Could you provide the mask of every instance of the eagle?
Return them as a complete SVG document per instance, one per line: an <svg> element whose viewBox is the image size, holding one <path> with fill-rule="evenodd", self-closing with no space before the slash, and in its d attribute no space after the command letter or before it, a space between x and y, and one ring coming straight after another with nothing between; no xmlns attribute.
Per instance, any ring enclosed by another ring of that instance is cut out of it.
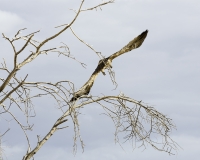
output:
<svg viewBox="0 0 200 160"><path fill-rule="evenodd" d="M105 74L104 70L108 68L112 68L112 63L113 59L114 59L119 56L134 49L139 48L142 44L146 37L148 33L148 30L146 30L136 37L120 50L117 52L116 52L108 57L100 60L98 64L98 65L95 70L92 74L88 81L77 91L73 93L73 96L70 101L71 102L75 101L80 97L84 95L88 95L93 85L96 78L101 71L105 76Z"/></svg>

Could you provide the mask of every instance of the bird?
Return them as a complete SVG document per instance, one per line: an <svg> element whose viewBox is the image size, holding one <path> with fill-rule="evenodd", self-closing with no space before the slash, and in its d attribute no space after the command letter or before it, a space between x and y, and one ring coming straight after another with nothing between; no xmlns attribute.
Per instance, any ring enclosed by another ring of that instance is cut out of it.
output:
<svg viewBox="0 0 200 160"><path fill-rule="evenodd" d="M139 48L143 43L147 36L148 32L148 30L146 30L132 40L125 46L120 50L116 52L108 57L100 60L95 70L92 74L87 82L77 91L73 93L73 96L70 101L71 102L75 101L80 97L84 95L88 95L93 85L96 78L100 72L102 72L104 76L105 74L104 70L108 68L112 68L112 63L113 59L114 59L125 53L137 48Z"/></svg>

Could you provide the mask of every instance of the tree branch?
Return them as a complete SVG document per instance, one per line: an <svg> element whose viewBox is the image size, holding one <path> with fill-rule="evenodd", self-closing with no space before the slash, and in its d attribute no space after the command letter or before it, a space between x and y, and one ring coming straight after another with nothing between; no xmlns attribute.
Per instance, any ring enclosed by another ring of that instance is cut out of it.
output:
<svg viewBox="0 0 200 160"><path fill-rule="evenodd" d="M13 77L17 70L15 69L12 70L12 71L8 76L4 82L1 86L0 89L0 91L1 93L10 81L12 77Z"/></svg>
<svg viewBox="0 0 200 160"><path fill-rule="evenodd" d="M95 9L100 8L102 11L101 6L106 5L110 3L114 3L115 0L109 0L111 1L104 2L93 7L82 10L80 11L86 11Z"/></svg>
<svg viewBox="0 0 200 160"><path fill-rule="evenodd" d="M60 31L56 34L48 38L42 42L41 43L37 48L36 54L42 46L50 40L54 39L56 37L66 30L67 29L74 23L78 16L81 10L82 6L84 2L84 0L82 0L81 4L76 15L69 25L68 25L65 27Z"/></svg>
<svg viewBox="0 0 200 160"><path fill-rule="evenodd" d="M23 81L18 84L15 88L8 93L6 95L0 102L1 105L13 92L14 92L21 86L22 86L28 75L27 74Z"/></svg>
<svg viewBox="0 0 200 160"><path fill-rule="evenodd" d="M23 158L23 160L28 160L34 156L37 152L46 142L58 129L61 129L57 127L62 124L68 120L64 118L69 115L71 110L71 109L68 110L58 119L57 120L53 126L50 130L42 140L38 142L37 146L31 151L26 154Z"/></svg>

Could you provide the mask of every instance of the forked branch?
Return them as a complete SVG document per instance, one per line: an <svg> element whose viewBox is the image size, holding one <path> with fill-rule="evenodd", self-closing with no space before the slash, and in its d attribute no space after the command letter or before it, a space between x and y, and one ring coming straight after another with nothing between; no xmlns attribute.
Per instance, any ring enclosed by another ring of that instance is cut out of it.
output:
<svg viewBox="0 0 200 160"><path fill-rule="evenodd" d="M101 105L104 109L106 111L106 115L111 118L115 126L116 131L115 132L115 138L116 142L120 143L119 134L125 135L124 138L125 141L131 141L134 149L139 143L139 147L143 146L145 150L147 143L157 150L166 152L170 154L174 154L174 152L180 147L170 136L171 131L177 127L173 124L172 120L165 115L159 112L154 108L141 102L128 97L122 94L117 96L105 96L94 99L89 97L89 100L77 105L77 109L78 108L82 107L91 103L97 103ZM107 102L103 104L101 101Z"/></svg>

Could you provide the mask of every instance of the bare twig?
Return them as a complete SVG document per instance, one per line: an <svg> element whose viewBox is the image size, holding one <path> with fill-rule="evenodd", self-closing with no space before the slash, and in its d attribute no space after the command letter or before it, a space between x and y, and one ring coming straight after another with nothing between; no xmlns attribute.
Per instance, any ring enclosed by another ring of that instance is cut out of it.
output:
<svg viewBox="0 0 200 160"><path fill-rule="evenodd" d="M114 3L115 0L109 0L111 1L104 2L93 7L82 10L80 11L86 11L93 10L99 8L100 8L100 11L101 9L102 11L101 6L106 5L110 3Z"/></svg>
<svg viewBox="0 0 200 160"><path fill-rule="evenodd" d="M22 85L23 85L23 84L26 79L28 75L26 75L26 76L22 82L17 85L19 86L16 87L8 93L6 95L0 102L0 105L2 103L14 92Z"/></svg>
<svg viewBox="0 0 200 160"><path fill-rule="evenodd" d="M90 45L78 37L77 34L76 35L74 31L71 26L70 29L76 38L87 46L92 50L98 55L100 59L103 59L103 55L102 57L101 52L97 52L93 47L90 46L92 45Z"/></svg>

